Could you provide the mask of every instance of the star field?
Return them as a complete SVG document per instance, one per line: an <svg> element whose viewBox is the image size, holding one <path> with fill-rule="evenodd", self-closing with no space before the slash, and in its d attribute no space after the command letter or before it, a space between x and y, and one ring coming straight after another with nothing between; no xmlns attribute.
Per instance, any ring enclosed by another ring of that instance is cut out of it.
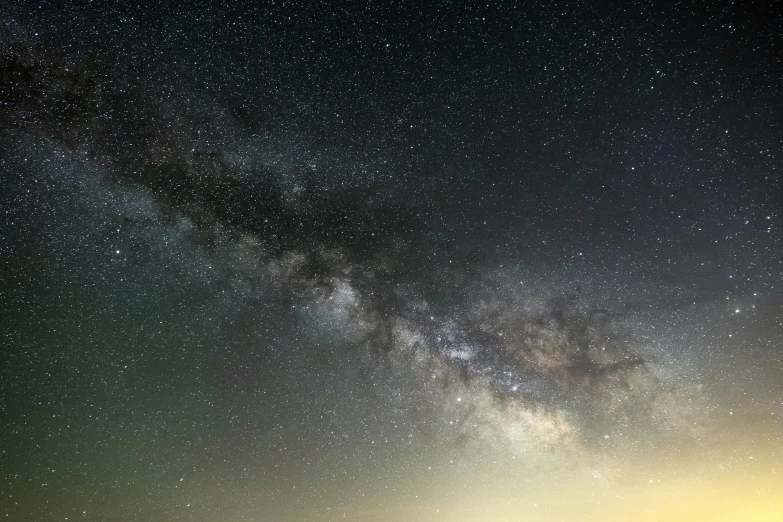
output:
<svg viewBox="0 0 783 522"><path fill-rule="evenodd" d="M772 5L737 2L601 3L285 2L228 5L166 2L158 6L21 2L0 6L0 515L9 520L396 521L783 520L783 190L781 186L783 13Z"/></svg>

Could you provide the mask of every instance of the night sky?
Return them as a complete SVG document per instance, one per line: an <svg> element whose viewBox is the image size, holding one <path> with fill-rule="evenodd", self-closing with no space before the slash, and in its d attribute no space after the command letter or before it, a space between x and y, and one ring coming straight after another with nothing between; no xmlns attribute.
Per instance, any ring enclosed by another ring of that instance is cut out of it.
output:
<svg viewBox="0 0 783 522"><path fill-rule="evenodd" d="M2 2L0 44L0 518L16 521L84 520L93 521L783 521L783 10L780 3L580 1L546 2L277 2L234 3Z"/></svg>

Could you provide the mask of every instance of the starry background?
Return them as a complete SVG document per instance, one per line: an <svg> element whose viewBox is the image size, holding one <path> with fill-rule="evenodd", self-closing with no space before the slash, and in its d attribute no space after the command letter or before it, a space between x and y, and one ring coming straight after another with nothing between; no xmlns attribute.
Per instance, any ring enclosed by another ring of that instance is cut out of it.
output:
<svg viewBox="0 0 783 522"><path fill-rule="evenodd" d="M420 520L783 520L783 259L781 159L783 140L783 12L778 4L721 1L711 2L400 2L165 3L147 8L116 3L5 2L0 11L0 515L9 520L399 521Z"/></svg>

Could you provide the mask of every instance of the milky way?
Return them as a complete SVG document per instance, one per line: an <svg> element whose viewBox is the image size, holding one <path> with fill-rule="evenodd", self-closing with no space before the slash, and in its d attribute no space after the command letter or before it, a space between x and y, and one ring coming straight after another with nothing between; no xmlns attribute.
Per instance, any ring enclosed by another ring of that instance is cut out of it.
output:
<svg viewBox="0 0 783 522"><path fill-rule="evenodd" d="M65 7L23 3L2 8L0 103L1 228L0 511L13 520L685 520L781 520L783 417L783 239L781 235L780 14L732 5L536 5L521 9L491 5L262 5L251 7Z"/></svg>

